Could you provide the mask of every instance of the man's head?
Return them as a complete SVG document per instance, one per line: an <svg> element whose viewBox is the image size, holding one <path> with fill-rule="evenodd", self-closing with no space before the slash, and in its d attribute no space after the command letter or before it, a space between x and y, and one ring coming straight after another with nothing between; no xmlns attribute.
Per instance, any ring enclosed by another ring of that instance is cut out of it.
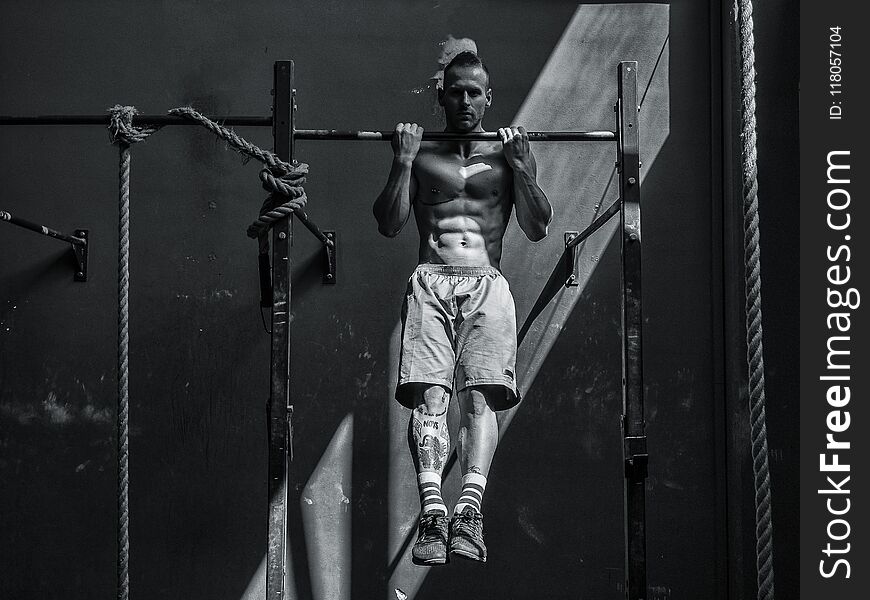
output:
<svg viewBox="0 0 870 600"><path fill-rule="evenodd" d="M444 70L443 89L439 91L439 103L444 109L448 130L463 132L469 132L478 129L486 109L491 103L492 96L489 81L489 74L486 67L477 55L471 52L460 52L448 63Z"/></svg>

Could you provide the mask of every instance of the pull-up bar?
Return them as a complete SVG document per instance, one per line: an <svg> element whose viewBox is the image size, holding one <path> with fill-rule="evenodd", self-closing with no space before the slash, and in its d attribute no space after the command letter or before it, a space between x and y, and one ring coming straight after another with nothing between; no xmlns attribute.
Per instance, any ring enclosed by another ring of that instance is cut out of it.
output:
<svg viewBox="0 0 870 600"><path fill-rule="evenodd" d="M293 135L296 140L317 141L391 141L394 131L386 131L314 129L295 129ZM0 125L109 125L109 117L105 115L45 115L28 117L0 116ZM616 132L604 131L528 131L529 140L545 142L616 141ZM499 141L498 132L453 133L424 131L422 139L432 141L455 141L462 140L485 141ZM252 127L266 126L271 127L273 123L272 117L242 116L209 116L208 118L225 126ZM172 115L135 115L132 124L139 126L197 125L192 121Z"/></svg>
<svg viewBox="0 0 870 600"><path fill-rule="evenodd" d="M296 129L294 139L301 140L371 141L391 141L394 131L349 131L318 129ZM561 131L547 132L533 131L528 133L529 141L566 142L589 141L616 141L616 134L611 131ZM423 141L458 141L462 140L483 141L501 141L497 132L475 132L469 133L435 132L424 131L422 137Z"/></svg>

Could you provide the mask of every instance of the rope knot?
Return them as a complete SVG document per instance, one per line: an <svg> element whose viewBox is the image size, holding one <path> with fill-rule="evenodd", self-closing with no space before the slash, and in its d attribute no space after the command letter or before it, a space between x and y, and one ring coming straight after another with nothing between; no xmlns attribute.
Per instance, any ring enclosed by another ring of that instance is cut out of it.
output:
<svg viewBox="0 0 870 600"><path fill-rule="evenodd" d="M259 174L264 190L271 192L262 205L259 218L248 227L247 233L248 237L257 238L265 234L274 223L290 214L302 211L307 203L307 196L303 187L308 171L308 164L295 162L291 164L285 164L271 168L263 168Z"/></svg>
<svg viewBox="0 0 870 600"><path fill-rule="evenodd" d="M294 163L289 170L278 168L271 169L267 168L263 168L260 172L260 178L264 189L269 192L286 196L297 198L305 194L302 186L307 178L305 176L308 172L308 165L304 163Z"/></svg>
<svg viewBox="0 0 870 600"><path fill-rule="evenodd" d="M157 131L159 127L138 127L133 126L133 117L138 114L138 110L132 106L116 105L109 109L110 121L108 128L110 132L112 143L124 142L128 145L143 141L149 136Z"/></svg>

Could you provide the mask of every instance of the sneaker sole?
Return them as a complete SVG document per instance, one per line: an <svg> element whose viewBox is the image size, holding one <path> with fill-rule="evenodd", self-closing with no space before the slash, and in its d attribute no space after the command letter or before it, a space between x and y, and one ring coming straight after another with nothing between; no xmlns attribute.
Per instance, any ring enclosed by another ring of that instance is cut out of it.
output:
<svg viewBox="0 0 870 600"><path fill-rule="evenodd" d="M439 558L422 559L412 556L412 563L419 566L435 566L444 565L449 562L449 557Z"/></svg>
<svg viewBox="0 0 870 600"><path fill-rule="evenodd" d="M485 563L486 561L486 557L464 550L460 549L451 549L451 554L453 554L468 560Z"/></svg>

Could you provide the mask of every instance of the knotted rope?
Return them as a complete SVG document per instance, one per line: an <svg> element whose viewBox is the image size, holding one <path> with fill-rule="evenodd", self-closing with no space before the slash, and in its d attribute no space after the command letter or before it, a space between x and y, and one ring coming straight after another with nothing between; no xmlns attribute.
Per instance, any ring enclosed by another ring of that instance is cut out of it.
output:
<svg viewBox="0 0 870 600"><path fill-rule="evenodd" d="M249 237L263 239L269 227L280 219L293 214L326 245L332 246L333 242L328 238L312 223L303 209L308 200L302 185L308 170L308 165L304 163L289 163L282 160L273 153L262 149L244 139L233 131L209 119L190 107L180 107L169 110L168 114L194 120L228 143L231 148L266 165L259 175L264 188L273 194L263 203L259 218L249 226L247 233ZM284 201L278 194L290 198Z"/></svg>
<svg viewBox="0 0 870 600"><path fill-rule="evenodd" d="M135 128L132 123L133 118L138 112L135 107L116 105L109 110L110 118L109 129L112 141L120 147L119 177L119 235L118 312L118 567L118 600L128 600L129 596L129 383L129 248L130 184L131 144L143 141L159 129L155 127Z"/></svg>
<svg viewBox="0 0 870 600"><path fill-rule="evenodd" d="M292 166L291 170L277 177L267 168L262 169L259 174L264 189L271 192L262 205L259 218L248 227L247 233L248 237L257 238L265 234L274 222L291 214L300 213L308 200L303 187L308 169L308 165L302 162ZM282 196L290 198L284 202L279 204Z"/></svg>
<svg viewBox="0 0 870 600"><path fill-rule="evenodd" d="M751 434L751 450L753 463L756 515L756 552L758 595L759 600L774 600L774 589L771 497L766 426L762 332L761 291L756 134L755 101L755 65L753 23L752 15L753 7L751 0L740 0L737 11L742 62L742 147L744 234L744 265L747 325L747 356L749 367L749 383Z"/></svg>

